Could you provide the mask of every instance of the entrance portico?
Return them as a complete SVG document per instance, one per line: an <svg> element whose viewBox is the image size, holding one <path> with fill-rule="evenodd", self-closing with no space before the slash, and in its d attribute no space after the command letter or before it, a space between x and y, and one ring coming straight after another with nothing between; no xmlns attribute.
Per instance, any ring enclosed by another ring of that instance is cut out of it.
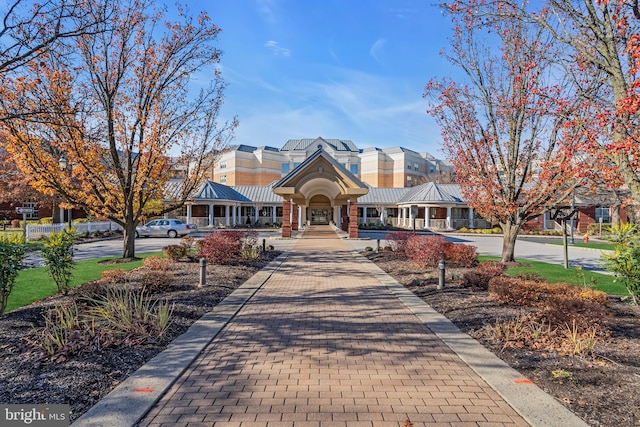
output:
<svg viewBox="0 0 640 427"><path fill-rule="evenodd" d="M333 223L348 232L349 238L357 238L358 231L357 212L357 198L367 194L369 190L366 185L329 155L319 146L317 150L296 168L274 185L273 192L283 198L283 212L282 237L289 238L293 228L299 221L302 225L311 224L328 224Z"/></svg>

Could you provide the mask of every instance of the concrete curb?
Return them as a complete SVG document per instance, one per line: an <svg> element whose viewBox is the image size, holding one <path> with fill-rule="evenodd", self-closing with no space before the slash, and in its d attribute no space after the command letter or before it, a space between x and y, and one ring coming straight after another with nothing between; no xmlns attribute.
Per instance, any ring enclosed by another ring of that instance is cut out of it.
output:
<svg viewBox="0 0 640 427"><path fill-rule="evenodd" d="M361 255L357 250L352 250L352 256L363 258L363 265L384 285L409 308L412 312L486 382L521 416L534 427L588 427L587 423L582 420L552 397L512 368L470 336L464 333L449 320L435 310L373 263Z"/></svg>
<svg viewBox="0 0 640 427"><path fill-rule="evenodd" d="M73 423L72 427L127 427L135 425L152 407L201 353L220 331L236 314L242 307L263 285L289 255L285 252L248 280L215 307L192 325L186 332L178 337L164 350L136 371Z"/></svg>

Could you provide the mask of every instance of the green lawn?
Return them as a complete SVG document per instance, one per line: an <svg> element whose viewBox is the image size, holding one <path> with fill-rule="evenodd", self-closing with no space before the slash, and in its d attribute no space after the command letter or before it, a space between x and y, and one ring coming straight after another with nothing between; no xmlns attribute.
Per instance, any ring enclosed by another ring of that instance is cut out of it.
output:
<svg viewBox="0 0 640 427"><path fill-rule="evenodd" d="M609 294L618 295L629 295L624 284L615 281L615 276L584 270L579 270L575 268L566 269L561 265L551 264L542 262L527 260L515 260L523 265L522 267L513 267L506 270L506 273L513 276L528 273L534 273L542 277L549 283L566 283L581 286L589 285L592 278L596 280L593 289L604 291ZM499 260L499 257L481 256L479 260ZM579 276L584 275L584 277Z"/></svg>
<svg viewBox="0 0 640 427"><path fill-rule="evenodd" d="M54 282L48 274L46 268L42 267L28 269L20 271L13 289L8 299L6 312L29 304L35 301L40 300L57 293L57 289ZM71 281L72 287L100 278L102 271L117 269L129 270L142 266L142 260L133 262L114 264L100 264L99 262L104 260L113 259L113 257L105 257L96 259L79 261L75 264ZM162 256L161 252L139 254L138 257L143 258L154 255L158 256Z"/></svg>

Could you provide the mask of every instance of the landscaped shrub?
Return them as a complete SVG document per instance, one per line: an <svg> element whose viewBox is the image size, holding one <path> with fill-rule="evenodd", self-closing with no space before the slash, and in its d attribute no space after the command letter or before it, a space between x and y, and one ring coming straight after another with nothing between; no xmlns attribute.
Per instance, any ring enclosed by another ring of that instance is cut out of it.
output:
<svg viewBox="0 0 640 427"><path fill-rule="evenodd" d="M152 270L144 268L137 271L140 276L140 283L143 289L148 292L151 293L161 292L167 290L173 283L175 276L172 270Z"/></svg>
<svg viewBox="0 0 640 427"><path fill-rule="evenodd" d="M575 323L581 332L591 327L599 328L606 323L607 313L604 306L595 302L581 299L578 294L568 294L557 293L547 295L542 306L542 314L552 325L571 325Z"/></svg>
<svg viewBox="0 0 640 427"><path fill-rule="evenodd" d="M475 247L469 245L446 242L445 237L438 235L417 235L413 234L407 239L405 245L405 253L408 258L418 265L429 267L436 267L440 259L445 259L448 266L465 268L472 267L477 263L477 251Z"/></svg>
<svg viewBox="0 0 640 427"><path fill-rule="evenodd" d="M180 245L184 247L188 250L192 248L193 248L195 241L195 237L194 237L190 235L186 235L181 238Z"/></svg>
<svg viewBox="0 0 640 427"><path fill-rule="evenodd" d="M600 323L606 316L606 307L608 303L606 294L600 291L591 290L580 288L567 284L556 284L527 280L517 277L498 276L489 281L489 293L491 297L501 302L517 305L541 308L545 317L554 324L571 324L573 320L585 325Z"/></svg>
<svg viewBox="0 0 640 427"><path fill-rule="evenodd" d="M110 270L106 270L102 271L101 276L101 282L114 285L126 283L129 281L129 272L125 270L121 269L114 269Z"/></svg>
<svg viewBox="0 0 640 427"><path fill-rule="evenodd" d="M638 304L640 297L640 246L636 245L619 245L616 249L615 255L602 255L606 262L605 267L608 270L616 274L625 285L634 304Z"/></svg>
<svg viewBox="0 0 640 427"><path fill-rule="evenodd" d="M469 268L475 266L478 262L478 257L477 248L474 246L458 243L448 243L445 247L445 257L447 264L452 267Z"/></svg>
<svg viewBox="0 0 640 427"><path fill-rule="evenodd" d="M182 258L186 256L188 252L188 248L182 245L169 245L162 248L163 254L169 259L173 261L178 261Z"/></svg>
<svg viewBox="0 0 640 427"><path fill-rule="evenodd" d="M73 246L74 242L74 230L65 230L58 233L52 233L43 243L41 253L48 271L55 283L59 293L67 294L72 273L74 262L73 258L74 252Z"/></svg>
<svg viewBox="0 0 640 427"><path fill-rule="evenodd" d="M197 249L199 258L203 257L213 264L223 264L231 262L238 259L242 256L242 251L245 245L254 246L257 241L257 233L253 230L226 230L207 234L200 242Z"/></svg>
<svg viewBox="0 0 640 427"><path fill-rule="evenodd" d="M393 231L395 232L390 232L385 235L384 239L388 241L393 251L396 251L401 253L405 253L406 249L407 242L411 237L416 236L414 233L401 231Z"/></svg>
<svg viewBox="0 0 640 427"><path fill-rule="evenodd" d="M34 330L29 340L51 356L53 361L62 361L77 353L84 351L98 351L104 347L123 344L128 345L143 341L148 338L161 336L165 332L171 321L174 306L165 301L158 302L148 299L144 292L139 292L128 289L108 288L106 294L85 301L87 304L80 304L76 301L71 304L56 306L44 313L45 326Z"/></svg>
<svg viewBox="0 0 640 427"><path fill-rule="evenodd" d="M494 277L502 275L505 269L505 265L503 263L496 261L482 261L474 269L463 274L462 280L463 286L476 287L487 290L489 282Z"/></svg>
<svg viewBox="0 0 640 427"><path fill-rule="evenodd" d="M241 258L246 259L255 259L259 257L261 252L262 252L262 247L258 245L254 246L252 246L248 244L245 244L241 251Z"/></svg>
<svg viewBox="0 0 640 427"><path fill-rule="evenodd" d="M11 220L11 228L21 228L21 221L18 219L15 219Z"/></svg>
<svg viewBox="0 0 640 427"><path fill-rule="evenodd" d="M429 267L437 267L439 260L446 258L447 245L449 245L443 236L435 235L411 235L409 239L406 240L405 247L406 256L413 262L419 265Z"/></svg>
<svg viewBox="0 0 640 427"><path fill-rule="evenodd" d="M3 314L6 308L8 298L12 290L19 271L22 267L22 260L24 259L26 247L21 240L13 239L0 239L0 314Z"/></svg>
<svg viewBox="0 0 640 427"><path fill-rule="evenodd" d="M628 223L622 223L624 224L610 226L607 231L609 233L608 240L622 244L626 244L632 240L636 234L638 228L636 224Z"/></svg>
<svg viewBox="0 0 640 427"><path fill-rule="evenodd" d="M150 270L167 270L170 268L171 260L157 256L150 256L143 259L143 266Z"/></svg>

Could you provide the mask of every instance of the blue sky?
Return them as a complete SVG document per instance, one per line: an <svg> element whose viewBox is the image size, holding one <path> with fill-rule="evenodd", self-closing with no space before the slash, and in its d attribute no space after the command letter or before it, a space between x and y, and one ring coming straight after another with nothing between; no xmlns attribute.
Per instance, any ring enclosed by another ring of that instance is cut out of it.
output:
<svg viewBox="0 0 640 427"><path fill-rule="evenodd" d="M281 147L288 139L317 137L350 139L360 148L401 146L440 157L440 129L425 112L427 104L422 97L424 87L430 78L450 74L450 67L438 52L447 45L451 27L450 19L442 14L439 8L426 0L329 0L317 1L295 0L191 0L188 4L193 14L205 10L222 30L218 45L224 52L221 62L223 76L229 85L225 92L224 116L238 115L240 125L236 133L235 143Z"/></svg>

